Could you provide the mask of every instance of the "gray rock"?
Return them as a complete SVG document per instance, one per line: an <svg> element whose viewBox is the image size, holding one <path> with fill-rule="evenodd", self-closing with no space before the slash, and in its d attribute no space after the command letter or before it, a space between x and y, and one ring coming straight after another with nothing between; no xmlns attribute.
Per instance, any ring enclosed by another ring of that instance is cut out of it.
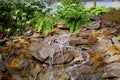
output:
<svg viewBox="0 0 120 80"><path fill-rule="evenodd" d="M44 43L39 43L38 42L31 44L31 46L29 48L30 52L31 50L31 55L42 62L46 60L50 55L50 54L54 54L53 48L49 45Z"/></svg>
<svg viewBox="0 0 120 80"><path fill-rule="evenodd" d="M116 63L112 63L106 66L105 69L106 75L110 77L111 76L112 76L120 78L120 63L118 62L114 62Z"/></svg>
<svg viewBox="0 0 120 80"><path fill-rule="evenodd" d="M58 64L69 63L73 60L74 56L73 56L71 51L67 51L66 49L66 53L61 52L63 53L56 53L54 56L53 64Z"/></svg>
<svg viewBox="0 0 120 80"><path fill-rule="evenodd" d="M32 36L33 32L32 30L29 30L23 34L26 36Z"/></svg>
<svg viewBox="0 0 120 80"><path fill-rule="evenodd" d="M26 68L31 62L31 60L25 59L21 60L18 62L19 67L20 66Z"/></svg>
<svg viewBox="0 0 120 80"><path fill-rule="evenodd" d="M90 19L93 21L100 21L100 17L96 16L98 15L93 15Z"/></svg>
<svg viewBox="0 0 120 80"><path fill-rule="evenodd" d="M100 80L102 76L103 72L100 72L93 74L91 80Z"/></svg>
<svg viewBox="0 0 120 80"><path fill-rule="evenodd" d="M75 47L75 45L82 44L87 44L87 40L85 40L80 37L73 37L59 36L55 36L53 37L48 37L43 40L45 41L38 43L40 42L37 42L30 45L32 46L28 49L31 51L31 55L34 56L34 57L42 62L48 63L49 65L49 63L56 64L70 63L73 59L74 58L78 57L79 56L81 57L80 61L82 59L81 50L80 48Z"/></svg>
<svg viewBox="0 0 120 80"><path fill-rule="evenodd" d="M96 30L100 28L100 25L101 21L95 21L91 23L84 28L87 28L89 30Z"/></svg>

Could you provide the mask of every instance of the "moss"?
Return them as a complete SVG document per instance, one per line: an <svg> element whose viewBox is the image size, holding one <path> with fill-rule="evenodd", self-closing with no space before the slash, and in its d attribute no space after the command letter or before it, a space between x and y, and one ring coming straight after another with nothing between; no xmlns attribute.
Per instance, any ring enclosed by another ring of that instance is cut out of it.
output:
<svg viewBox="0 0 120 80"><path fill-rule="evenodd" d="M19 61L20 61L26 58L22 55L19 56L13 59L11 63L6 65L7 69L22 70L23 69L21 65L20 67L19 63L18 65Z"/></svg>
<svg viewBox="0 0 120 80"><path fill-rule="evenodd" d="M100 52L101 51L97 51L93 53L91 52L93 51L88 50L89 56L90 54L90 59L92 63L92 68L90 72L90 73L94 74L92 73L101 72L105 69L103 68L104 66L104 61L102 60L104 60Z"/></svg>

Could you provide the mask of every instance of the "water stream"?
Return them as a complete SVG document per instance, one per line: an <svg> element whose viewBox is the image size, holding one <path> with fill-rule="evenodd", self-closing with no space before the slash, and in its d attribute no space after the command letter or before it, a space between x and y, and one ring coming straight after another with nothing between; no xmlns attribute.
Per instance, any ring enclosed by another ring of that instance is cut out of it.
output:
<svg viewBox="0 0 120 80"><path fill-rule="evenodd" d="M55 59L54 55L58 53L55 52L60 52L61 56L62 54L62 58L61 62L62 60L61 70L59 70L65 73L69 74L70 78L70 80L74 80L74 77L72 71L76 68L77 68L86 63L89 61L89 56L87 52L86 51L82 51L82 50L74 46L72 46L69 44L69 40L66 39L69 39L69 34L63 33L61 35L57 36L50 37L45 39L44 42L50 45L51 45L52 49L52 53L50 55L51 62L49 63L50 75L49 80L54 80L54 57ZM70 64L72 65L66 66L68 67L64 66L64 59L65 61L64 54L64 50L68 50L74 52L74 53L72 54L77 53L78 57L76 58L78 58L77 61L75 61L73 60L74 61ZM59 50L56 50L54 47L54 46L59 48ZM78 60L80 63L73 64L75 63L73 62L77 62Z"/></svg>

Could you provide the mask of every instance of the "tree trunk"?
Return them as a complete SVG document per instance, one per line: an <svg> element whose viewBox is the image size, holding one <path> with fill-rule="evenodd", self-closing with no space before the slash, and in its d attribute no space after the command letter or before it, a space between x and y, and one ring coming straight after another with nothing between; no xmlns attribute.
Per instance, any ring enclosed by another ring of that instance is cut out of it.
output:
<svg viewBox="0 0 120 80"><path fill-rule="evenodd" d="M94 0L94 7L96 7L96 0Z"/></svg>

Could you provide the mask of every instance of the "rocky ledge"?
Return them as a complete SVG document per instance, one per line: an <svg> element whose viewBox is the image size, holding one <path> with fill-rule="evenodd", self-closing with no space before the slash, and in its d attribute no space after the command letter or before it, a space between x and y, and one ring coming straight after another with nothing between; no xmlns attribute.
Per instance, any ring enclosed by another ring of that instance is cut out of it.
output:
<svg viewBox="0 0 120 80"><path fill-rule="evenodd" d="M30 30L20 37L14 38L11 37L8 41L0 40L0 70L0 80L119 80L120 78L120 40L116 37L120 34L119 30L119 26L112 25L108 23L102 26L100 21L95 21L89 25L85 26L75 33L73 34L69 34L69 29L65 28L64 27L64 26L54 28L52 33L47 36L47 37L37 32Z"/></svg>

